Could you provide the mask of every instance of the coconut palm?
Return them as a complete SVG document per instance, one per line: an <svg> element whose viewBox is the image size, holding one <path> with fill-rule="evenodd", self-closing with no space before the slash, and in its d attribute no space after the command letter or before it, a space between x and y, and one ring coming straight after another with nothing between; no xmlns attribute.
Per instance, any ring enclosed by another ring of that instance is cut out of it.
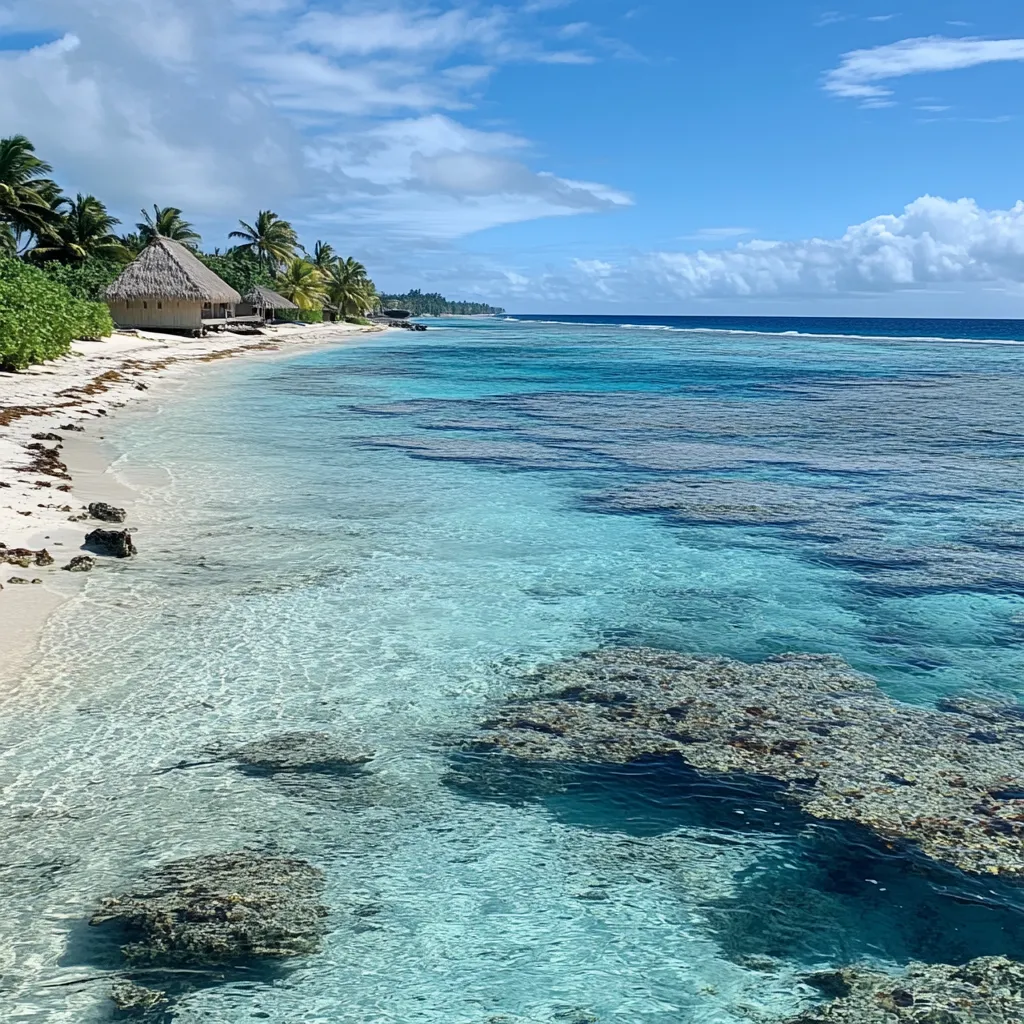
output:
<svg viewBox="0 0 1024 1024"><path fill-rule="evenodd" d="M138 255L146 248L147 242L138 231L119 235L118 240L123 248L129 256L134 257Z"/></svg>
<svg viewBox="0 0 1024 1024"><path fill-rule="evenodd" d="M367 302L365 307L366 311L371 312L379 311L382 307L382 301L372 280L367 280L364 290Z"/></svg>
<svg viewBox="0 0 1024 1024"><path fill-rule="evenodd" d="M33 235L40 238L50 233L60 218L54 207L60 198L59 188L48 176L53 168L35 155L35 148L23 134L0 139L0 246L17 251L20 235Z"/></svg>
<svg viewBox="0 0 1024 1024"><path fill-rule="evenodd" d="M307 260L295 257L287 264L275 283L275 288L280 294L289 299L304 310L321 308L325 299L324 278L316 266Z"/></svg>
<svg viewBox="0 0 1024 1024"><path fill-rule="evenodd" d="M296 252L299 247L298 236L289 222L283 220L270 210L259 211L254 225L240 220L241 230L232 231L228 237L240 239L242 243L236 248L256 255L262 267L272 274L284 266L289 266L296 259Z"/></svg>
<svg viewBox="0 0 1024 1024"><path fill-rule="evenodd" d="M369 288L373 287L362 264L350 257L345 260L338 259L331 267L326 280L326 291L328 299L344 316L358 316L370 309L373 304Z"/></svg>
<svg viewBox="0 0 1024 1024"><path fill-rule="evenodd" d="M332 246L328 243L318 240L315 244L312 256L307 256L312 263L324 274L328 273L331 266L338 258L336 253Z"/></svg>
<svg viewBox="0 0 1024 1024"><path fill-rule="evenodd" d="M93 196L79 193L75 200L63 199L58 206L62 218L51 236L43 237L29 255L36 261L58 261L64 263L79 263L90 257L96 257L117 260L126 260L129 254L112 230L121 222L109 214L103 203Z"/></svg>
<svg viewBox="0 0 1024 1024"><path fill-rule="evenodd" d="M181 209L173 207L160 208L154 203L152 216L147 210L142 210L143 221L135 225L143 242L147 245L157 236L175 240L195 250L202 239L191 224L183 219Z"/></svg>

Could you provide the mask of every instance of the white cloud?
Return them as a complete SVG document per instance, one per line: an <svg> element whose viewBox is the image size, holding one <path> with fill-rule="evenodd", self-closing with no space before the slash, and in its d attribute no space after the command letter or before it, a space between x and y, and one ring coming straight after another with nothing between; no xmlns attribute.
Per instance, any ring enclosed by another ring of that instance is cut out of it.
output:
<svg viewBox="0 0 1024 1024"><path fill-rule="evenodd" d="M468 10L456 8L439 14L428 9L404 10L398 8L343 14L312 10L301 17L288 37L294 42L312 46L335 55L366 55L383 52L387 53L450 52L471 43L476 50L499 43L508 29L508 17L503 11L495 10L482 17L472 15Z"/></svg>
<svg viewBox="0 0 1024 1024"><path fill-rule="evenodd" d="M656 251L620 261L576 259L568 271L578 295L636 306L675 300L714 298L770 299L779 298L832 298L855 295L880 295L903 291L985 285L1001 289L1018 288L1024 281L1024 201L1007 210L985 210L970 198L953 202L927 195L908 205L900 215L883 215L853 226L839 238L778 242L755 239L726 250L687 252ZM541 283L532 282L538 295Z"/></svg>
<svg viewBox="0 0 1024 1024"><path fill-rule="evenodd" d="M419 235L442 239L454 238L487 227L539 217L602 210L631 203L627 195L595 183L581 182L531 170L521 158L530 148L527 140L506 132L472 130L449 117L436 113L417 118L391 121L358 132L327 137L309 154L312 164L334 176L345 192L335 194L344 216L361 224L386 223L393 234L405 237ZM326 214L325 221L340 215Z"/></svg>
<svg viewBox="0 0 1024 1024"><path fill-rule="evenodd" d="M511 62L587 63L590 53L564 50L565 39L586 35L575 26L539 21L521 7L479 0L334 0L329 6L306 0L0 0L13 31L53 35L55 42L35 49L0 53L0 124L30 136L67 188L94 191L127 220L145 203L174 203L197 219L225 224L268 205L301 223L332 224L352 245L387 232L401 241L437 231L442 239L513 221L602 210L629 203L629 198L607 186L575 181L540 167L528 141L510 132L469 127L454 118L475 106L496 68Z"/></svg>
<svg viewBox="0 0 1024 1024"><path fill-rule="evenodd" d="M853 51L843 55L840 65L827 74L824 81L825 90L839 97L863 100L870 105L886 104L892 93L891 89L879 83L906 76L923 73L958 70L995 62L1024 61L1024 39L991 40L970 38L956 39L939 36L908 39L878 47Z"/></svg>
<svg viewBox="0 0 1024 1024"><path fill-rule="evenodd" d="M753 234L753 229L744 227L721 226L723 227L709 227L701 228L691 235L680 236L682 241L727 241Z"/></svg>

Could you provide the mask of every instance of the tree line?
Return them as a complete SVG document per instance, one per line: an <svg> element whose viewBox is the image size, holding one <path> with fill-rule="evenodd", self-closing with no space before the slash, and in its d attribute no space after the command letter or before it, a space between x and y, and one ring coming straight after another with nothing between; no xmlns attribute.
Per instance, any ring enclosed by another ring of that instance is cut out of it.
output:
<svg viewBox="0 0 1024 1024"><path fill-rule="evenodd" d="M123 268L159 235L187 245L205 264L244 296L259 284L269 287L296 304L303 313L314 314L329 305L345 317L359 317L380 307L380 297L364 266L352 257L344 258L328 243L318 240L311 251L303 246L294 227L271 210L261 210L251 222L244 221L228 236L232 244L224 251L203 252L201 237L179 207L169 206L143 210L134 230L118 234L121 223L94 195L66 196L51 176L53 167L36 154L35 146L23 135L0 139L0 255L38 268L79 299L98 301Z"/></svg>
<svg viewBox="0 0 1024 1024"><path fill-rule="evenodd" d="M385 309L390 308L408 310L415 316L431 315L435 316L454 315L492 315L505 313L504 309L482 303L459 301L450 301L438 293L423 293L417 288L403 295L393 294L381 294L380 299Z"/></svg>

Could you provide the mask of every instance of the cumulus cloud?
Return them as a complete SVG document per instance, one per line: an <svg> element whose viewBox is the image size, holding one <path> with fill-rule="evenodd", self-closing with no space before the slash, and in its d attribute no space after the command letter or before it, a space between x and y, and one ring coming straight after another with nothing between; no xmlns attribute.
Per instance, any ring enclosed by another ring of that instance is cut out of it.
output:
<svg viewBox="0 0 1024 1024"><path fill-rule="evenodd" d="M629 196L599 184L576 181L529 169L524 159L531 149L528 140L510 133L472 129L446 115L434 113L420 117L386 121L364 130L323 136L307 155L310 163L332 177L335 212L320 213L319 220L326 224L343 220L358 225L385 225L394 237L407 239L418 235L441 239L456 238L487 227L541 217L600 211L630 204Z"/></svg>
<svg viewBox="0 0 1024 1024"><path fill-rule="evenodd" d="M1007 39L949 38L940 36L907 39L883 46L849 52L843 56L838 67L827 73L824 80L824 89L837 97L861 100L869 105L887 104L893 91L881 83L897 78L916 74L964 69L990 63L1024 61L1024 39Z"/></svg>
<svg viewBox="0 0 1024 1024"><path fill-rule="evenodd" d="M1018 286L1024 282L1024 201L1007 210L986 210L969 198L954 202L926 195L909 204L900 215L883 215L853 226L838 238L779 242L754 239L726 250L686 252L663 251L644 254L618 263L607 260L575 260L569 270L583 294L633 304L642 299L745 298L806 298L882 294L940 286Z"/></svg>
<svg viewBox="0 0 1024 1024"><path fill-rule="evenodd" d="M589 54L563 49L568 34L521 8L480 0L339 0L326 7L312 0L8 0L2 13L10 31L53 36L51 42L31 49L0 52L0 124L30 136L67 186L95 192L128 217L144 203L183 205L193 217L226 223L259 207L275 207L300 222L318 220L369 234L394 228L403 239L444 226L443 238L517 220L601 210L628 203L628 197L606 186L570 180L538 166L527 140L503 131L474 129L455 119L475 105L495 68L510 62L583 62Z"/></svg>

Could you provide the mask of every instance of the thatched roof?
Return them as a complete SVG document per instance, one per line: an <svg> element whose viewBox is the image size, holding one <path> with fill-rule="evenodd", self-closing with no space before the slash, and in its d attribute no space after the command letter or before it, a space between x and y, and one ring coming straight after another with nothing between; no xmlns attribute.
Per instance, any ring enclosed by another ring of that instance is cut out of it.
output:
<svg viewBox="0 0 1024 1024"><path fill-rule="evenodd" d="M257 286L244 298L246 303L255 307L267 309L299 309L295 303L276 292L263 286Z"/></svg>
<svg viewBox="0 0 1024 1024"><path fill-rule="evenodd" d="M106 296L109 300L131 301L141 299L171 299L217 303L239 303L242 297L217 275L203 264L194 253L180 243L158 235L107 289Z"/></svg>

